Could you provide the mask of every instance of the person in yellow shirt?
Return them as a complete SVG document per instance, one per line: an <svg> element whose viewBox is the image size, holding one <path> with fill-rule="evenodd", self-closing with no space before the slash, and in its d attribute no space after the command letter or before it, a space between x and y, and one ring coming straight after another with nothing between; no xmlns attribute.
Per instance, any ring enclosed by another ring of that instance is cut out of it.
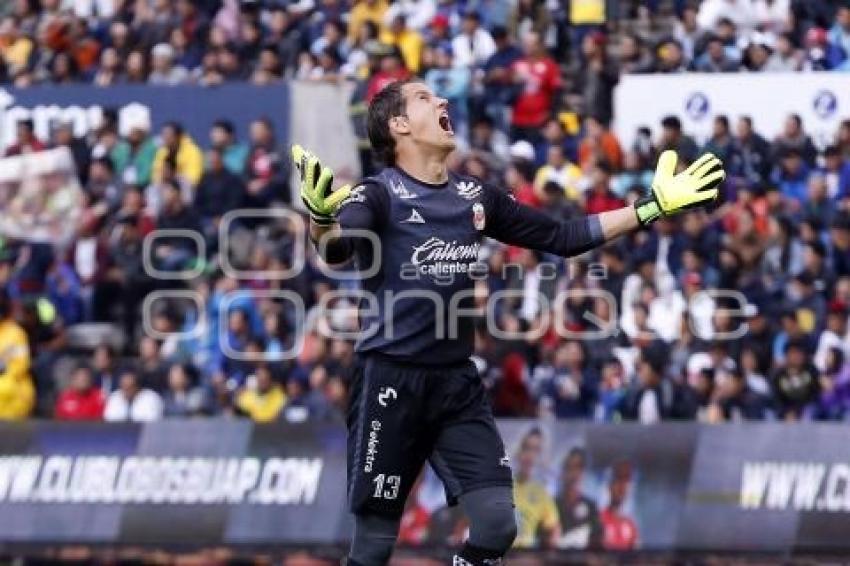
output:
<svg viewBox="0 0 850 566"><path fill-rule="evenodd" d="M7 65L11 74L25 68L29 61L33 48L33 41L20 33L15 19L11 17L5 17L0 24L0 57Z"/></svg>
<svg viewBox="0 0 850 566"><path fill-rule="evenodd" d="M355 43L362 26L365 21L372 21L376 25L383 30L385 14L388 8L388 2L385 0L359 0L352 8L350 12L348 24L348 39L351 44Z"/></svg>
<svg viewBox="0 0 850 566"><path fill-rule="evenodd" d="M517 457L517 468L514 480L514 499L518 522L518 534L513 545L518 548L553 547L562 532L557 507L553 498L542 484L532 479L532 473L540 458L542 452L543 440L542 432L535 427L523 437Z"/></svg>
<svg viewBox="0 0 850 566"><path fill-rule="evenodd" d="M418 73L421 67L421 60L425 43L422 35L418 32L407 27L404 14L396 14L389 23L389 25L380 36L380 41L386 44L398 47L402 55L405 65L409 71L415 74Z"/></svg>
<svg viewBox="0 0 850 566"><path fill-rule="evenodd" d="M578 200L580 193L578 188L582 175L581 169L566 158L563 147L559 145L553 145L548 148L546 164L538 169L533 181L534 191L538 198L545 201L543 194L546 181L554 181L564 189L565 196L571 200Z"/></svg>
<svg viewBox="0 0 850 566"><path fill-rule="evenodd" d="M169 157L173 155L177 175L194 185L198 183L203 173L204 162L203 153L191 137L185 133L181 125L175 122L168 122L163 126L161 134L162 145L158 149L154 158L152 178L154 182L161 182L164 163Z"/></svg>
<svg viewBox="0 0 850 566"><path fill-rule="evenodd" d="M260 365L255 372L256 383L254 387L246 387L239 393L236 403L237 408L256 422L261 423L276 421L287 401L287 398L281 386L273 380L271 371L267 365Z"/></svg>
<svg viewBox="0 0 850 566"><path fill-rule="evenodd" d="M11 316L11 302L6 289L0 289L0 420L22 420L29 416L35 404L36 393L30 372L30 365L31 361L27 335L21 326Z"/></svg>

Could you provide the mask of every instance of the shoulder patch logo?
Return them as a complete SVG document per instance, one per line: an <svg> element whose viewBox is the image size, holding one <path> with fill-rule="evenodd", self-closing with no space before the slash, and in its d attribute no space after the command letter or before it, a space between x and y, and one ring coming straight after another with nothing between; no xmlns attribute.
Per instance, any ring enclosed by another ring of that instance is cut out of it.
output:
<svg viewBox="0 0 850 566"><path fill-rule="evenodd" d="M456 183L456 188L459 195L468 200L473 200L479 197L482 191L481 185L471 181L463 181Z"/></svg>

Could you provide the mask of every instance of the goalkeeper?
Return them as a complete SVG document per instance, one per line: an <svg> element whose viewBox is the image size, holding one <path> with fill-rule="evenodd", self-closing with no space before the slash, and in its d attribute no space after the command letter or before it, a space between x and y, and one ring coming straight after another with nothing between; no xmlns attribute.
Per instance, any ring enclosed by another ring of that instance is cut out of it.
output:
<svg viewBox="0 0 850 566"><path fill-rule="evenodd" d="M374 566L389 562L406 498L426 459L442 479L450 505L460 502L470 521L469 538L453 559L455 565L499 565L516 534L509 463L481 381L469 359L473 349L473 321L461 314L472 309L473 265L484 237L567 257L580 254L659 218L713 202L725 175L720 160L708 153L680 173L675 175L677 156L671 150L661 155L650 193L630 207L562 222L515 202L508 194L447 170L447 159L456 144L446 100L436 97L424 83L415 80L392 83L373 98L368 113L368 133L373 150L388 167L354 187L331 188L333 175L315 156L296 145L292 154L301 176L301 196L311 215L311 237L329 264L342 264L352 259L363 274L360 328L348 416L348 500L356 519L348 564ZM352 231L368 231L378 236L379 247Z"/></svg>

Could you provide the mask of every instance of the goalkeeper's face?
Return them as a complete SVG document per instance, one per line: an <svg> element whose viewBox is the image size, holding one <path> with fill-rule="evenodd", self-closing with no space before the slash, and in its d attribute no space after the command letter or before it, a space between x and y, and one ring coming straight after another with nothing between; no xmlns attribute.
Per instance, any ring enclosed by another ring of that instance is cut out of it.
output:
<svg viewBox="0 0 850 566"><path fill-rule="evenodd" d="M415 146L446 150L446 155L456 148L455 135L448 112L448 101L435 95L423 82L413 82L404 85L402 91L405 103L409 139Z"/></svg>

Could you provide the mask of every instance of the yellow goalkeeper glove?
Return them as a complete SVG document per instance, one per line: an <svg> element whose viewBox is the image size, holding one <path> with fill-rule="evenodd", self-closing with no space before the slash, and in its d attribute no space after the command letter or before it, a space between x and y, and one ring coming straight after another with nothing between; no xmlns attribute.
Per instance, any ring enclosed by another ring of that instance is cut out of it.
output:
<svg viewBox="0 0 850 566"><path fill-rule="evenodd" d="M647 225L661 216L670 216L689 209L705 205L717 198L719 192L718 187L725 178L722 162L711 153L704 154L681 173L675 174L678 157L674 150L666 150L659 158L650 193L636 202L635 207L639 222L643 225Z"/></svg>
<svg viewBox="0 0 850 566"><path fill-rule="evenodd" d="M312 219L316 223L322 225L329 225L334 223L336 214L340 205L350 194L351 189L350 185L346 185L333 192L331 188L334 175L330 168L322 166L319 160L315 155L296 144L292 146L292 159L300 175L300 196Z"/></svg>

